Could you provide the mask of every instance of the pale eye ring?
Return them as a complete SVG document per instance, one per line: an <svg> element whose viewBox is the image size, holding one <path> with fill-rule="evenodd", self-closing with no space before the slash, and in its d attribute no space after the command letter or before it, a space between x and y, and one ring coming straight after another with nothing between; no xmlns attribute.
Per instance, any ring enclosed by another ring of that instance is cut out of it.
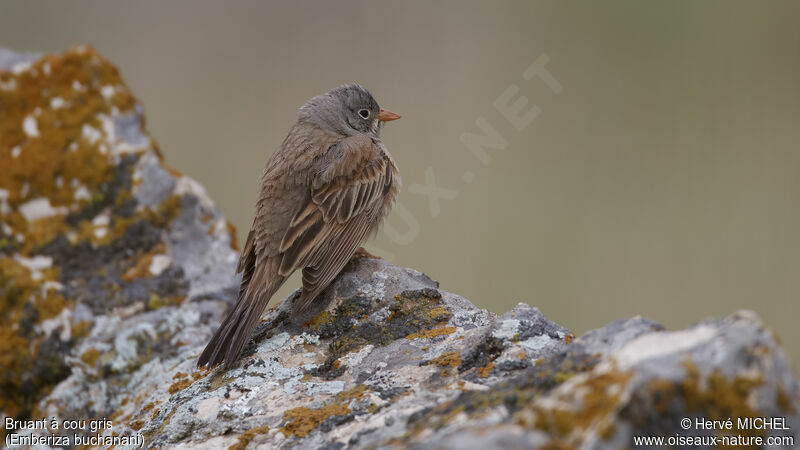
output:
<svg viewBox="0 0 800 450"><path fill-rule="evenodd" d="M370 117L370 111L367 109L360 109L358 112L359 116L366 120L367 119Z"/></svg>

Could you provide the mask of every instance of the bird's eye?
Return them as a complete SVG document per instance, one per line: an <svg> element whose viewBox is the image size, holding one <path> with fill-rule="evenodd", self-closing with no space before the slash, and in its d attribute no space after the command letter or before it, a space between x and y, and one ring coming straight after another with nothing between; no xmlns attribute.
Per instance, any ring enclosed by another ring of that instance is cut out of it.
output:
<svg viewBox="0 0 800 450"><path fill-rule="evenodd" d="M358 111L358 114L364 119L368 119L370 115L370 111L367 109L362 109Z"/></svg>

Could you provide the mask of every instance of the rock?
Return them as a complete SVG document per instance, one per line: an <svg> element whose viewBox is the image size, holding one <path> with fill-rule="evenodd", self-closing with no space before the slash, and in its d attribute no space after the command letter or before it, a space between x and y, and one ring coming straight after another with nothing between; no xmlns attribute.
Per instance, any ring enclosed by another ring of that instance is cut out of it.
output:
<svg viewBox="0 0 800 450"><path fill-rule="evenodd" d="M204 342L234 297L237 283L232 274L237 260L232 229L197 183L165 165L155 144L144 128L142 109L120 78L116 68L90 48L84 46L58 55L17 54L3 49L0 54L0 110L0 303L3 312L0 330L0 350L3 369L0 374L0 409L5 417L119 418L120 406L135 399L134 385L146 385L150 372L185 357Z"/></svg>
<svg viewBox="0 0 800 450"><path fill-rule="evenodd" d="M82 436L101 436L93 445L217 448L582 448L611 449L641 446L634 437L723 437L800 439L800 384L776 339L753 313L742 311L723 319L710 319L681 331L670 331L644 318L619 320L579 337L545 317L538 309L522 303L499 317L442 288L425 274L377 259L355 258L318 300L315 311L290 320L294 295L270 307L235 369L195 369L195 360L236 295L234 232L197 183L167 167L143 126L142 110L111 65L89 47L36 58L0 51L0 73L0 233L0 301L3 307L0 407L5 419L108 419L114 426L82 431ZM772 418L790 429L741 427L739 419ZM37 436L64 435L78 445L71 431L37 430ZM731 418L733 429L712 429L716 424Z"/></svg>

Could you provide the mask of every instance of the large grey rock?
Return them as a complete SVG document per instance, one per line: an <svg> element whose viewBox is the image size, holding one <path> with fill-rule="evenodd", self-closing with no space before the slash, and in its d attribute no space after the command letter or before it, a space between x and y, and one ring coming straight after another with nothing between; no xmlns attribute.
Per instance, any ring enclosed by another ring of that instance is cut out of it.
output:
<svg viewBox="0 0 800 450"><path fill-rule="evenodd" d="M4 314L0 349L5 356L0 388L0 410L5 418L111 419L113 426L90 433L106 439L95 444L128 448L140 445L175 448L500 448L648 448L634 440L639 437L784 438L800 439L800 384L778 342L753 312L741 311L723 319L710 319L676 332L642 318L619 320L576 339L570 331L546 318L538 309L522 303L500 316L474 306L469 300L443 290L427 275L377 259L356 258L320 297L314 310L299 318L291 314L295 295L270 307L235 369L195 369L195 360L236 295L237 280L233 275L236 259L231 229L199 184L167 167L143 126L141 109L118 78L113 67L90 49L82 48L37 60L5 54L17 69L0 73L0 102L12 110L0 127L15 139L0 142L9 169L0 175L0 291ZM40 178L33 163L49 150L53 159L79 141L76 153L95 165L77 172L69 158L59 162L61 170ZM738 419L780 416L791 429L740 429ZM695 419L733 420L732 430L697 429ZM61 111L67 102L94 105L89 110ZM53 126L53 116L67 125L67 132ZM58 176L66 178L66 187L51 187ZM49 87L45 96L31 86ZM19 102L18 91L32 96Z"/></svg>

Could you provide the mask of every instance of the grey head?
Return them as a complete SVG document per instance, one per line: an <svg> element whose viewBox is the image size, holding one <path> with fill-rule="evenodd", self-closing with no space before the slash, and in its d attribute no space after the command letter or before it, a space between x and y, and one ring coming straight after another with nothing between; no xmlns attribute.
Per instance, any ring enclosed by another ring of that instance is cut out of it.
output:
<svg viewBox="0 0 800 450"><path fill-rule="evenodd" d="M334 88L326 93L313 98L300 108L298 116L299 120L313 124L327 131L341 135L345 137L360 134L365 134L378 139L384 122L401 118L397 114L381 109L371 94L364 88L357 84L347 84Z"/></svg>

